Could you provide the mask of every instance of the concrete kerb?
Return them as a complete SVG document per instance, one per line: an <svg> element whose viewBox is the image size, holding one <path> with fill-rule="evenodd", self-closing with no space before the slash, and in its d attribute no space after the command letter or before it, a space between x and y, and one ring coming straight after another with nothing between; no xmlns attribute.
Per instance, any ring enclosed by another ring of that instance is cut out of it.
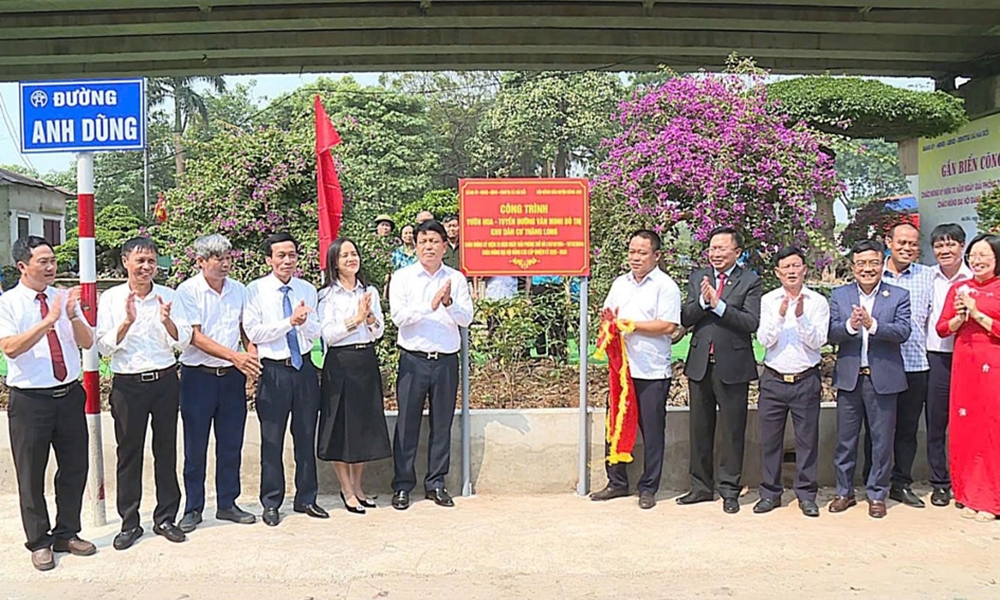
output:
<svg viewBox="0 0 1000 600"><path fill-rule="evenodd" d="M576 490L578 475L578 409L471 410L471 475L474 491L487 494L526 494L571 493ZM665 459L661 487L665 490L683 490L688 487L689 431L688 424L689 410L685 407L670 407L667 414ZM243 453L242 476L243 500L248 501L257 496L260 472L260 443L259 423L254 412L248 415ZM836 412L834 403L823 403L820 422L819 485L834 485L833 455L836 441ZM604 409L590 409L589 472L593 489L599 489L606 484L603 459L605 415ZM760 482L760 448L757 411L751 407L748 418L743 482L752 489ZM112 515L115 484L115 448L113 421L110 413L103 413L102 421L108 512ZM16 479L11 455L6 412L0 413L0 493L16 493ZM366 492L383 494L389 492L392 475L392 461L387 459L370 464L365 476ZM446 486L457 495L461 489L461 435L459 414L457 410L452 435L452 463ZM337 494L339 487L331 467L321 461L318 466L320 494ZM144 492L147 499L154 498L152 455L147 441L144 468ZM913 475L917 481L925 480L929 474L922 433ZM285 445L286 478L291 492L293 487L293 458L291 437L287 434ZM425 421L417 462L418 478L425 472L427 425ZM636 482L642 467L641 441L634 452L636 459L629 467L631 481ZM209 463L206 490L211 497L214 491L214 446L209 447ZM794 462L785 462L783 479L790 487L795 469ZM785 433L785 449L794 452L794 437L790 421ZM183 441L178 435L178 478L182 473ZM396 412L387 412L386 416L390 434L395 426ZM56 464L53 456L49 464L48 487L52 484Z"/></svg>

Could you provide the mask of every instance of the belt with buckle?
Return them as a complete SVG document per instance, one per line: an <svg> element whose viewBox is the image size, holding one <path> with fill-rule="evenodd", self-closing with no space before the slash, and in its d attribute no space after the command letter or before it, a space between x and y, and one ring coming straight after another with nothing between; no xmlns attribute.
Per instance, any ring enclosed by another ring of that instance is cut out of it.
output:
<svg viewBox="0 0 1000 600"><path fill-rule="evenodd" d="M818 368L818 366L814 366L799 373L789 374L782 373L766 365L764 367L781 379L786 383L795 383L813 374Z"/></svg>
<svg viewBox="0 0 1000 600"><path fill-rule="evenodd" d="M140 373L128 374L115 373L114 377L130 381L134 381L146 383L157 381L167 376L172 372L176 373L176 364L162 369Z"/></svg>
<svg viewBox="0 0 1000 600"><path fill-rule="evenodd" d="M712 364L714 364L716 361L715 355L714 354L710 354L708 358L708 362Z"/></svg>
<svg viewBox="0 0 1000 600"><path fill-rule="evenodd" d="M13 388L22 393L47 396L53 398L62 398L68 395L75 387L80 385L78 381L74 381L70 383L60 386L45 388Z"/></svg>
<svg viewBox="0 0 1000 600"><path fill-rule="evenodd" d="M871 371L870 367L861 367L859 371L859 374L863 376L869 376L871 375Z"/></svg>
<svg viewBox="0 0 1000 600"><path fill-rule="evenodd" d="M291 358L282 359L278 359L260 358L262 364L269 364L283 366L291 368L294 368ZM311 360L311 356L307 354L302 356L302 364L304 365Z"/></svg>
<svg viewBox="0 0 1000 600"><path fill-rule="evenodd" d="M217 377L223 377L235 370L235 366L213 367L205 365L182 365L186 368L193 369L213 375Z"/></svg>
<svg viewBox="0 0 1000 600"><path fill-rule="evenodd" d="M370 343L357 344L353 344L337 346L330 346L329 349L334 351L347 350L365 350L374 346L374 342L368 342Z"/></svg>
<svg viewBox="0 0 1000 600"><path fill-rule="evenodd" d="M414 356L426 359L427 360L438 360L442 357L446 357L455 355L456 353L435 352L413 351L403 348L402 349L403 351Z"/></svg>

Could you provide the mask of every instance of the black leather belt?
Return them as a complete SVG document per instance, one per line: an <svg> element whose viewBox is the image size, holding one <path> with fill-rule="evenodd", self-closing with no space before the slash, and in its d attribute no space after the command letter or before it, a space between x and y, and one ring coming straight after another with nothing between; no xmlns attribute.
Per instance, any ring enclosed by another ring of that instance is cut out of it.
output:
<svg viewBox="0 0 1000 600"><path fill-rule="evenodd" d="M261 358L261 363L287 367L294 368L291 358L282 359L280 360L264 358ZM308 354L302 355L302 364L304 365L311 360L311 356Z"/></svg>
<svg viewBox="0 0 1000 600"><path fill-rule="evenodd" d="M858 373L862 376L869 376L871 375L871 371L870 367L861 367Z"/></svg>
<svg viewBox="0 0 1000 600"><path fill-rule="evenodd" d="M81 384L77 381L73 381L73 382L60 386L45 388L13 388L20 392L28 394L48 396L52 398L61 398L66 396L76 387L77 387Z"/></svg>
<svg viewBox="0 0 1000 600"><path fill-rule="evenodd" d="M168 375L172 372L176 372L176 364L165 368L164 369L132 374L127 374L115 373L114 377L130 381L147 383L150 382L154 382Z"/></svg>
<svg viewBox="0 0 1000 600"><path fill-rule="evenodd" d="M217 377L223 377L235 370L235 366L218 367L214 367L203 365L183 365L185 368L192 369L211 374Z"/></svg>
<svg viewBox="0 0 1000 600"><path fill-rule="evenodd" d="M781 373L765 364L766 369L786 383L795 383L804 379L814 374L818 369L818 365L810 368L798 373L790 374Z"/></svg>
<svg viewBox="0 0 1000 600"><path fill-rule="evenodd" d="M457 353L432 352L412 351L401 347L401 350L411 355L428 360L438 360L439 358L453 356L457 355Z"/></svg>
<svg viewBox="0 0 1000 600"><path fill-rule="evenodd" d="M341 350L363 350L368 349L374 346L374 342L368 342L370 343L359 344L355 344L339 346L329 346L329 349L338 351Z"/></svg>

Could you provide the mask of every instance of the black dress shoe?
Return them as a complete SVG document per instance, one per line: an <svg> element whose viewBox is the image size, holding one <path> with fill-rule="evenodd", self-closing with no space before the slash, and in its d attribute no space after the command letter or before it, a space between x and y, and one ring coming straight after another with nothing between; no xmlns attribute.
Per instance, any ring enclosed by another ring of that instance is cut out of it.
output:
<svg viewBox="0 0 1000 600"><path fill-rule="evenodd" d="M704 502L710 502L714 500L714 495L710 492L698 492L692 491L682 496L675 499L676 503L680 505L689 505Z"/></svg>
<svg viewBox="0 0 1000 600"><path fill-rule="evenodd" d="M445 488L439 488L432 490L427 490L425 493L425 498L432 501L439 506L446 507L454 507L454 503L451 497Z"/></svg>
<svg viewBox="0 0 1000 600"><path fill-rule="evenodd" d="M738 498L723 498L723 509L725 513L730 514L735 514L739 512L740 506Z"/></svg>
<svg viewBox="0 0 1000 600"><path fill-rule="evenodd" d="M357 498L361 505L367 508L376 508L377 506L375 499L378 497L376 496L373 497Z"/></svg>
<svg viewBox="0 0 1000 600"><path fill-rule="evenodd" d="M254 515L248 512L243 510L234 504L233 506L227 509L218 509L215 516L216 520L225 520L240 524L251 524L255 523L256 519Z"/></svg>
<svg viewBox="0 0 1000 600"><path fill-rule="evenodd" d="M639 499L639 507L642 509L651 509L656 506L656 500L655 495L651 492L640 492Z"/></svg>
<svg viewBox="0 0 1000 600"><path fill-rule="evenodd" d="M353 514L366 514L366 511L364 507L360 505L360 501L358 499L359 505L355 506L349 505L343 492L340 492L340 496L344 505L345 509L349 512Z"/></svg>
<svg viewBox="0 0 1000 600"><path fill-rule="evenodd" d="M964 509L965 507L966 506L962 503L957 501L955 503L955 507L958 509Z"/></svg>
<svg viewBox="0 0 1000 600"><path fill-rule="evenodd" d="M769 498L761 498L752 509L755 514L765 514L781 506L781 502L780 498L775 499Z"/></svg>
<svg viewBox="0 0 1000 600"><path fill-rule="evenodd" d="M949 506L951 499L951 491L947 488L934 488L931 497L931 504L935 506L942 507Z"/></svg>
<svg viewBox="0 0 1000 600"><path fill-rule="evenodd" d="M911 507L922 508L926 507L924 501L917 496L909 487L890 487L889 498Z"/></svg>
<svg viewBox="0 0 1000 600"><path fill-rule="evenodd" d="M153 530L154 533L163 537L172 542L177 543L183 542L187 539L185 533L173 523L169 521L154 525Z"/></svg>
<svg viewBox="0 0 1000 600"><path fill-rule="evenodd" d="M189 533L195 530L198 524L199 524L203 521L201 511L196 510L185 514L178 524L178 528L185 533Z"/></svg>
<svg viewBox="0 0 1000 600"><path fill-rule="evenodd" d="M277 508L265 508L262 515L262 519L265 524L270 527L276 527L280 522L280 517L279 512Z"/></svg>
<svg viewBox="0 0 1000 600"><path fill-rule="evenodd" d="M803 514L808 517L819 517L819 508L815 501L809 500L799 500L799 506Z"/></svg>
<svg viewBox="0 0 1000 600"><path fill-rule="evenodd" d="M117 550L125 550L129 548L143 535L144 531L140 525L136 527L128 530L125 530L116 535L113 541L113 547Z"/></svg>
<svg viewBox="0 0 1000 600"><path fill-rule="evenodd" d="M610 485L590 495L591 501L605 501L617 498L625 497L629 495L628 489L624 487L611 487Z"/></svg>
<svg viewBox="0 0 1000 600"><path fill-rule="evenodd" d="M391 502L392 508L399 510L406 510L410 505L410 500L409 493L405 491L398 491L393 494Z"/></svg>
<svg viewBox="0 0 1000 600"><path fill-rule="evenodd" d="M321 507L314 503L306 505L293 505L293 511L297 513L302 513L314 518L325 519L329 519L329 514Z"/></svg>

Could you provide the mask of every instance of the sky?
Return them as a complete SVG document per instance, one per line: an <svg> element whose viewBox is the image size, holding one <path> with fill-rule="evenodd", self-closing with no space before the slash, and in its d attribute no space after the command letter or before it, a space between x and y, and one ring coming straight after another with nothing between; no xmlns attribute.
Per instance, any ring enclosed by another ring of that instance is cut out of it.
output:
<svg viewBox="0 0 1000 600"><path fill-rule="evenodd" d="M17 139L20 134L20 124L17 83L0 83L0 164L10 164L31 166L44 175L50 171L64 170L76 160L74 154L70 153L36 154L20 155ZM322 76L338 78L345 74L339 73L323 74L227 76L226 80L231 85L255 81L254 93L259 104L263 105L269 100L303 85L311 83ZM933 80L921 78L878 78L888 84L909 89L933 90ZM352 73L351 76L364 85L374 85L378 83L379 73Z"/></svg>

